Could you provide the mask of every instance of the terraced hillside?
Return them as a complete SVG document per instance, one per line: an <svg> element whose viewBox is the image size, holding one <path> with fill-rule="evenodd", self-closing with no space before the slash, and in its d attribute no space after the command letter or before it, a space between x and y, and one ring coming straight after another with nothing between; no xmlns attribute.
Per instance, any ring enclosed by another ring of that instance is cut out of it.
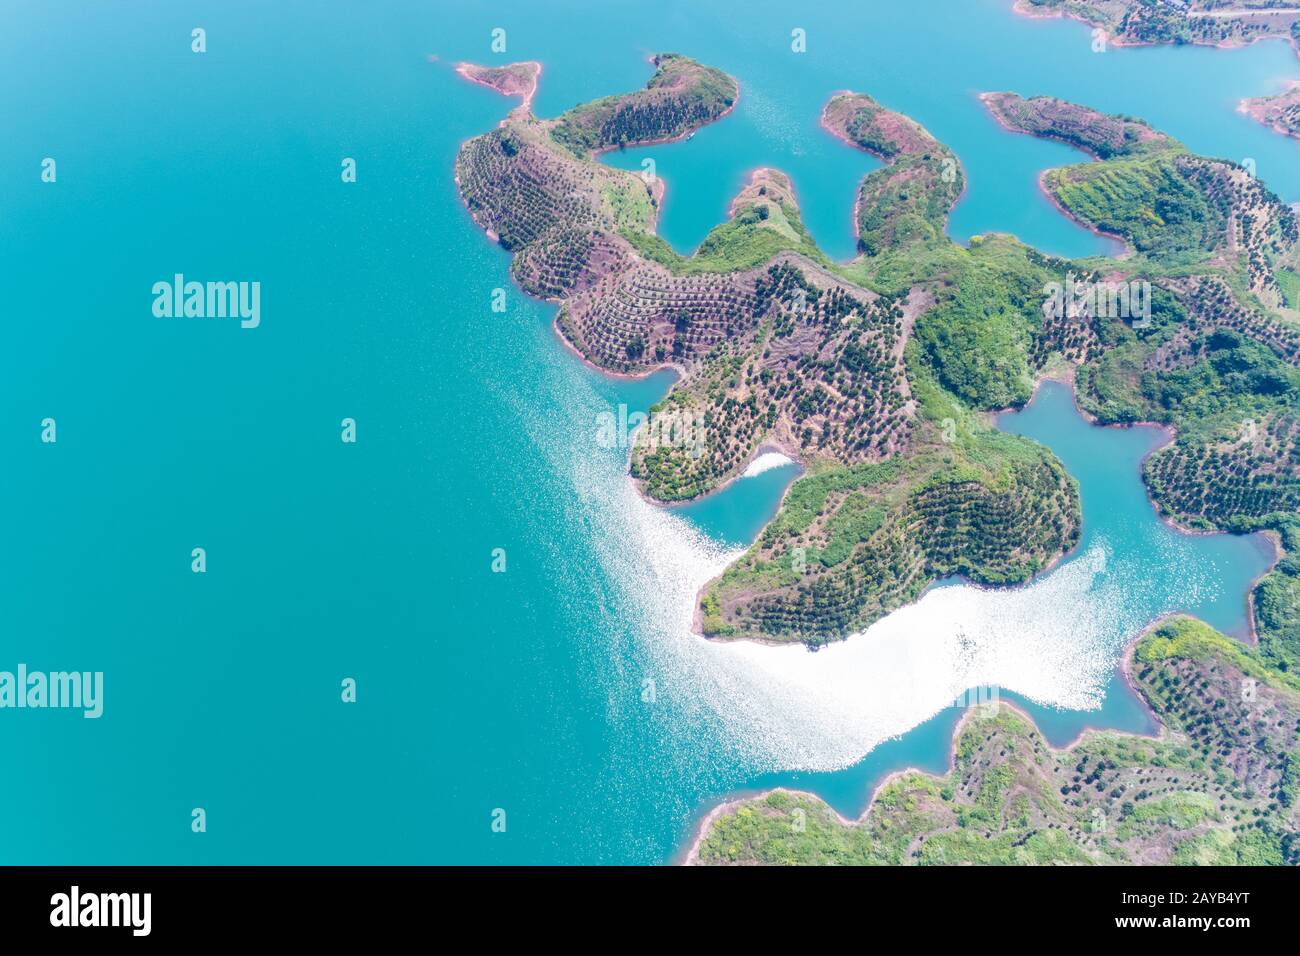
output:
<svg viewBox="0 0 1300 956"><path fill-rule="evenodd" d="M1064 143L1102 160L1176 147L1176 141L1164 134L1152 129L1143 121L1128 117L1106 115L1057 98L1041 96L1027 99L1013 93L1003 92L982 93L980 99L999 122L1010 130Z"/></svg>
<svg viewBox="0 0 1300 956"><path fill-rule="evenodd" d="M959 573L983 584L1015 584L1042 570L1049 559L1074 544L1079 533L1076 484L1047 450L986 428L966 430L949 445L937 435L912 454L866 465L820 467L793 487L780 514L763 532L758 542L706 591L699 624L707 636L747 636L770 640L799 640L814 647L854 632L914 598L935 578Z"/></svg>
<svg viewBox="0 0 1300 956"><path fill-rule="evenodd" d="M830 262L803 227L792 183L780 171L760 168L731 204L730 214L690 256L679 255L654 234L663 185L594 161L602 148L679 136L726 113L739 93L733 81L684 57L663 56L645 92L601 100L548 121L516 108L499 128L463 144L456 179L474 219L513 254L513 275L527 291L560 303L556 330L589 362L609 371L639 375L671 363L682 375L633 443L630 472L646 495L665 501L696 497L734 478L763 447L781 448L807 466L776 517L748 552L702 591L696 624L707 636L821 644L845 637L914 597L935 578L956 573L993 586L1020 582L1045 568L1079 539L1078 490L1052 454L1029 440L996 432L988 412L1025 403L1042 375L1074 365L1083 407L1105 422L1160 420L1178 429L1177 443L1149 460L1145 477L1160 509L1186 525L1236 531L1267 527L1281 534L1297 505L1295 409L1300 338L1284 300L1298 255L1295 216L1240 166L1199 157L1138 119L1108 116L1059 100L986 93L988 107L1008 128L1069 143L1099 159L1044 174L1061 205L1089 225L1124 236L1128 257L1071 262L1045 256L1008 236L978 236L965 248L946 237L946 219L965 182L958 159L917 123L858 93L835 94L822 112L826 129L885 162L860 184L856 211L861 253L850 263ZM1299 610L1285 560L1271 578L1271 608L1283 619ZM1104 290L1077 301L1065 288Z"/></svg>
<svg viewBox="0 0 1300 956"><path fill-rule="evenodd" d="M895 395L906 396L906 432L896 428L889 408L862 404L863 338L854 319L846 336L837 317L801 350L821 360L790 363L779 343L784 332L794 343L813 332L798 322L761 333L752 347L728 348L718 376L702 378L706 390L739 369L760 394L734 410L747 424L761 420L763 378L775 357L787 367L768 380L782 390L812 386L812 403L802 398L795 407L794 432L781 420L762 440L791 451L813 467L793 489L781 513L750 550L705 590L696 622L705 635L820 644L843 637L907 602L938 577L959 573L987 585L1023 582L1078 541L1078 489L1049 452L1023 439L997 433L967 406L994 409L1027 400L1036 374L1051 356L1088 347L1069 323L1043 321L1042 286L1065 272L1065 265L999 236L959 249L944 235L948 213L963 189L964 175L955 156L912 119L888 110L864 94L844 93L833 96L822 113L822 126L853 146L872 152L888 164L864 178L856 202L861 258L838 272L859 281L873 262L917 251L920 262L933 250L956 253L958 268L901 289L882 288L875 306L893 309L895 332L884 322L883 348L903 356L907 372ZM806 425L799 420L801 410L826 413ZM808 316L816 325L821 299ZM769 367L748 364L761 354Z"/></svg>
<svg viewBox="0 0 1300 956"><path fill-rule="evenodd" d="M849 462L879 459L907 448L913 407L903 368L904 323L912 318L903 301L881 298L834 275L804 228L789 179L777 170L760 169L732 204L730 220L712 231L695 255L684 259L654 235L658 184L593 162L593 153L609 146L679 136L727 111L738 93L733 81L682 56L661 56L646 92L596 101L548 122L516 110L499 129L466 142L457 161L457 180L475 220L514 255L513 274L527 291L563 302L556 326L573 347L596 366L623 373L643 373L671 362L684 372L683 380L656 414L703 422L710 440L702 444L653 440L661 434L649 428L633 452L632 471L647 493L662 500L695 497L738 474L763 440L776 443L809 460L824 456Z"/></svg>
<svg viewBox="0 0 1300 956"><path fill-rule="evenodd" d="M1090 731L1066 751L1051 748L1027 716L1005 704L984 704L967 712L955 733L952 771L939 777L911 771L894 776L878 790L861 821L846 821L812 795L778 790L722 808L706 824L688 862L706 865L767 864L799 865L1088 864L1300 864L1300 681L1256 652L1188 617L1164 622L1139 641L1128 666L1132 683L1163 724L1156 738Z"/></svg>
<svg viewBox="0 0 1300 956"><path fill-rule="evenodd" d="M749 316L762 319L745 334L729 334L712 347L705 362L655 411L701 420L711 441L705 451L683 445L638 443L633 452L632 475L644 481L647 492L661 499L694 497L744 469L762 442L785 448L806 460L875 461L904 451L909 446L914 406L903 368L904 324L912 317L903 301L875 297L794 256L780 255L767 269L754 275ZM678 312L669 346L657 345L677 358L685 353L678 338L690 334L694 320L687 312Z"/></svg>

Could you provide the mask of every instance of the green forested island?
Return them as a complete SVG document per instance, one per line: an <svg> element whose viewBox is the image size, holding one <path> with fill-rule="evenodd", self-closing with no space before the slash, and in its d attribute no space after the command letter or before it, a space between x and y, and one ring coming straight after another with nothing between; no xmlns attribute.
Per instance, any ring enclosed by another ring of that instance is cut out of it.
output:
<svg viewBox="0 0 1300 956"><path fill-rule="evenodd" d="M697 497L736 477L761 448L781 449L807 467L758 541L700 595L698 626L709 637L820 644L842 638L913 598L934 579L955 573L988 585L1023 582L1070 549L1079 535L1078 489L1053 454L1032 441L993 430L990 412L1025 403L1044 374L1074 374L1080 406L1102 423L1157 421L1174 427L1178 441L1149 459L1144 477L1159 510L1185 527L1237 531L1271 529L1290 545L1299 497L1296 402L1300 380L1297 217L1243 167L1200 156L1135 117L1113 117L1061 100L989 92L984 105L1008 129L1069 143L1094 159L1043 174L1042 186L1068 215L1124 244L1121 257L1068 262L1038 252L1009 236L987 235L961 247L945 236L946 217L965 185L960 160L919 125L861 93L836 93L823 108L822 123L830 132L885 163L861 181L855 208L860 254L848 264L830 261L803 227L790 180L777 170L759 169L692 257L679 256L654 233L662 184L596 162L599 150L679 138L728 113L740 91L734 80L683 56L663 54L645 91L601 99L545 121L521 107L496 130L465 142L456 164L457 182L474 219L513 254L513 275L527 291L560 303L557 331L588 362L612 372L637 375L671 364L682 377L651 414L700 423L701 441L673 442L652 429L633 446L631 474L648 497L668 502ZM1288 557L1259 587L1261 637L1267 640L1277 621L1295 620L1293 562ZM496 72L517 93L519 73Z"/></svg>
<svg viewBox="0 0 1300 956"><path fill-rule="evenodd" d="M781 171L759 168L694 254L681 257L654 233L663 184L596 162L599 151L680 138L729 112L740 92L732 78L679 55L660 55L645 91L597 100L545 121L529 110L534 70L469 68L473 79L526 99L499 128L464 143L455 177L471 215L512 256L513 275L526 291L559 303L556 330L585 361L610 372L635 375L672 365L681 376L651 415L700 425L691 442L649 427L636 435L630 474L647 497L670 502L700 496L735 478L762 449L780 449L806 467L755 544L700 593L696 625L706 637L822 645L864 628L946 574L996 586L1024 582L1067 552L1081 535L1078 487L1048 448L993 428L992 412L1025 404L1045 375L1073 378L1080 407L1099 423L1161 422L1177 439L1145 461L1143 478L1157 509L1186 529L1272 533L1283 555L1252 595L1258 646L1245 647L1186 617L1167 620L1133 650L1129 677L1165 725L1159 740L1093 732L1068 751L1054 752L1024 715L1005 706L962 722L950 776L900 775L881 789L863 822L841 821L815 798L779 791L715 812L692 857L698 862L1295 862L1296 731L1300 728L1300 443L1300 230L1294 213L1238 163L1201 156L1136 117L1112 116L1056 99L990 91L980 99L1006 129L1073 145L1087 160L1042 174L1041 188L1068 215L1123 247L1113 256L1066 262L1005 235L984 235L961 247L946 236L947 216L966 185L959 158L917 123L858 92L830 96L820 119L829 132L883 162L860 183L854 209L859 255L841 264L822 254L803 225L791 182Z"/></svg>

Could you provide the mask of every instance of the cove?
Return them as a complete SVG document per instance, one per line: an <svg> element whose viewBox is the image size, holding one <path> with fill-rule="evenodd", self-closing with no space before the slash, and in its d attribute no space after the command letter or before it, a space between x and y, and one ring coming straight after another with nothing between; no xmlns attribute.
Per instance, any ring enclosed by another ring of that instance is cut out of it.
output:
<svg viewBox="0 0 1300 956"><path fill-rule="evenodd" d="M802 469L791 463L772 468L755 475L740 477L726 487L692 502L671 507L671 511L683 518L711 538L726 546L748 546L776 513L785 492Z"/></svg>

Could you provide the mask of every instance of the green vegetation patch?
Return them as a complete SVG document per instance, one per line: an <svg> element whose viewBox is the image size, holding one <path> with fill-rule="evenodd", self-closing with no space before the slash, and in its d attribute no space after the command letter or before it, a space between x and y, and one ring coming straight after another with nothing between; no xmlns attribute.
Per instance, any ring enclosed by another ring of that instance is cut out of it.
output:
<svg viewBox="0 0 1300 956"><path fill-rule="evenodd" d="M1025 404L1032 395L1034 371L1030 366L1030 347L1033 336L1042 330L1046 284L1059 278L1055 271L1046 267L1040 258L1030 259L1027 248L1013 242L976 243L947 288L941 291L939 304L919 318L913 336L943 386L964 401L982 409L998 409Z"/></svg>
<svg viewBox="0 0 1300 956"><path fill-rule="evenodd" d="M1057 200L1077 218L1103 231L1125 237L1137 251L1170 264L1184 264L1204 259L1216 244L1224 228L1222 216L1180 170L1174 153L1168 151L1149 156L1078 165L1048 172L1045 182Z"/></svg>

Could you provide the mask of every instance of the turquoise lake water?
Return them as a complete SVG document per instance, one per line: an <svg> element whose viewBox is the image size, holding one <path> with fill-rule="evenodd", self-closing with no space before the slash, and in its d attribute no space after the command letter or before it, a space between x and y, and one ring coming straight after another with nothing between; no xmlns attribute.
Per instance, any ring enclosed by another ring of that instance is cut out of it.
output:
<svg viewBox="0 0 1300 956"><path fill-rule="evenodd" d="M831 90L857 88L915 117L959 153L971 180L950 227L955 238L1000 229L1062 255L1099 252L1099 240L1060 217L1036 192L1038 170L1080 158L1076 152L998 130L974 97L985 88L1050 93L1149 119L1205 154L1255 159L1259 175L1289 201L1300 200L1300 147L1234 112L1236 100L1276 90L1300 65L1280 42L1237 51L1161 47L1093 54L1081 24L1017 19L1004 2L840 3L791 13L788 4L612 6L496 4L140 1L129 6L13 0L0 11L1 296L10 340L0 352L0 532L0 668L104 671L104 717L87 721L74 711L0 711L0 746L14 772L0 796L1 863L290 862L665 862L675 857L702 811L730 794L778 784L813 788L848 813L862 808L871 782L901 765L943 768L955 707L837 772L798 771L717 704L727 673L704 680L660 652L671 643L658 590L641 584L646 520L626 493L626 451L594 441L597 414L652 404L672 380L614 381L581 366L554 337L551 306L527 300L509 282L507 256L469 223L450 176L458 143L493 126L512 104L455 76L449 62L488 59L491 28L508 29L508 60L541 59L540 115L645 83L649 53L677 49L736 74L743 87L738 110L686 143L649 150L669 188L661 232L682 251L698 243L753 167L772 164L792 174L809 228L833 255L850 255L853 186L875 162L820 132L816 116ZM1155 521L1136 475L1152 433L1087 428L1061 391L1047 385L1038 402L1003 425L1048 443L1082 484L1087 536L1108 540L1108 580L1125 584L1130 617L1181 601L1174 561L1222 578L1190 608L1222 628L1241 629L1245 586L1268 562L1257 540L1177 537ZM261 326L152 316L150 287L173 276L261 282ZM729 549L745 543L772 511L790 471L771 471L685 509L688 523ZM1089 725L1147 728L1132 696L1113 683L1100 711L1032 710L1056 743ZM807 29L808 53L789 52L791 28ZM190 29L206 28L208 53L190 52ZM39 442L43 418L57 419L57 444ZM207 549L207 573L190 573L192 548ZM357 159L357 183L339 181L342 158ZM340 702L340 680L357 680L357 703ZM493 288L508 289L507 313L490 311ZM357 420L357 443L340 442L340 421ZM43 158L57 159L57 183L40 182ZM191 833L191 810L206 810L207 833ZM506 833L492 832L493 810L506 811ZM507 554L506 573L491 572L496 548ZM609 157L639 169L640 151Z"/></svg>

